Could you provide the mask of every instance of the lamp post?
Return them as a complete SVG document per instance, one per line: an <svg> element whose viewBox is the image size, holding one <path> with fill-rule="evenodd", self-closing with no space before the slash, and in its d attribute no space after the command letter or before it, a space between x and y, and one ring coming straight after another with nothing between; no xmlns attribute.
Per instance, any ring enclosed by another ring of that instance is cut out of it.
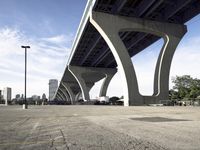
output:
<svg viewBox="0 0 200 150"><path fill-rule="evenodd" d="M26 98L26 81L27 67L27 48L30 48L30 46L22 46L20 47L25 49L25 85L24 96L24 100L23 109L28 109L28 104Z"/></svg>

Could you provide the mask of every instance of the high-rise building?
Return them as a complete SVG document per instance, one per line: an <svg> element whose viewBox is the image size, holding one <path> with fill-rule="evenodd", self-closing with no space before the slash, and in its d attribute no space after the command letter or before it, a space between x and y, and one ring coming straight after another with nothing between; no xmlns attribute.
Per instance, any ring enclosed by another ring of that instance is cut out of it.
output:
<svg viewBox="0 0 200 150"><path fill-rule="evenodd" d="M9 100L10 101L11 101L12 93L12 92L11 88L7 87L5 87L3 91L3 97L5 101L6 106Z"/></svg>
<svg viewBox="0 0 200 150"><path fill-rule="evenodd" d="M58 87L58 80L56 79L50 79L49 82L49 101L53 100L54 98L55 93Z"/></svg>

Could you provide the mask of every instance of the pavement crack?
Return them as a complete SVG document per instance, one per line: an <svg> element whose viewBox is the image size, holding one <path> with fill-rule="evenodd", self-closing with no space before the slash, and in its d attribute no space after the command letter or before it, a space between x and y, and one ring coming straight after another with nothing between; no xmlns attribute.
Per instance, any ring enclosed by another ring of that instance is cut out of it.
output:
<svg viewBox="0 0 200 150"><path fill-rule="evenodd" d="M54 141L56 140L52 139L51 138L51 143L50 147L54 147Z"/></svg>
<svg viewBox="0 0 200 150"><path fill-rule="evenodd" d="M62 130L60 129L61 134L63 139L63 141L66 146L67 150L69 150L70 149L65 137L65 136Z"/></svg>

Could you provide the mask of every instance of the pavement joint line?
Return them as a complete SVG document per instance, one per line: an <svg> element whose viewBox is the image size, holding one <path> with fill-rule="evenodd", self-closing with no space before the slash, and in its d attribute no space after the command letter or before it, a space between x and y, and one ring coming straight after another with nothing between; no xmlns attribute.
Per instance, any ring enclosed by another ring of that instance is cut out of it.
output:
<svg viewBox="0 0 200 150"><path fill-rule="evenodd" d="M61 132L59 131L60 127L59 127L57 128L56 128L52 130L53 129L49 130L51 129L48 130L42 129L41 132L46 132L48 133L40 134L39 137L44 136L48 136L50 134ZM37 136L37 135L35 136L33 135L37 133L35 133L31 135L33 136L30 138L36 138ZM21 131L19 132L25 134L27 131ZM1 130L0 133L2 132Z"/></svg>
<svg viewBox="0 0 200 150"><path fill-rule="evenodd" d="M25 144L23 145L36 144L41 144L51 142L49 139L48 141L46 140L42 141L36 143L36 141L28 142L25 143L23 142L9 143L0 143L0 146L7 145L18 145ZM55 140L55 143L64 143L62 142L56 142Z"/></svg>
<svg viewBox="0 0 200 150"><path fill-rule="evenodd" d="M35 123L31 130L30 129L29 135L32 135L34 132L35 130L36 132L37 128L39 125L40 119L39 121ZM27 142L29 138L28 136L24 141L24 143L23 142L22 147L25 145L26 145Z"/></svg>

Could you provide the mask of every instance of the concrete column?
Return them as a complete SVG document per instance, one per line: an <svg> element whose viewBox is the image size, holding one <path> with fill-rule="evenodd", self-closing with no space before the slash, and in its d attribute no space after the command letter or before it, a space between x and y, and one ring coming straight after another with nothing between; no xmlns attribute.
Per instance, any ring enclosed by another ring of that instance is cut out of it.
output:
<svg viewBox="0 0 200 150"><path fill-rule="evenodd" d="M104 96L106 96L107 90L110 82L113 77L117 71L116 69L113 69L111 73L111 71L108 73L106 73L106 77L105 77L101 87L99 97Z"/></svg>
<svg viewBox="0 0 200 150"><path fill-rule="evenodd" d="M82 92L80 92L76 94L75 97L75 101L78 101L80 96L82 95Z"/></svg>
<svg viewBox="0 0 200 150"><path fill-rule="evenodd" d="M104 96L106 94L107 88L111 79L113 76L117 71L117 70L115 67L114 69L110 68L102 68L88 67L70 66L69 67L69 71L71 71L71 72L77 80L78 83L81 88L82 94L83 99L86 100L90 100L89 92L92 87L94 86L95 82L96 82L106 77L106 78L103 83L101 90L100 95Z"/></svg>
<svg viewBox="0 0 200 150"><path fill-rule="evenodd" d="M57 94L60 96L61 100L65 100L64 96L62 95L60 91L57 91Z"/></svg>
<svg viewBox="0 0 200 150"><path fill-rule="evenodd" d="M144 102L142 102L142 97L139 93L138 85L134 68L131 59L127 50L124 44L121 39L120 40L119 33L120 29L122 29L124 25L124 22L121 22L121 17L97 12L92 12L91 16L90 17L90 21L93 25L98 31L104 39L108 45L112 52L118 65L118 68L120 73L122 77L122 82L124 97L124 106L135 105L140 105Z"/></svg>
<svg viewBox="0 0 200 150"><path fill-rule="evenodd" d="M64 88L60 88L60 90L63 94L65 98L66 101L70 101L70 98L67 92Z"/></svg>
<svg viewBox="0 0 200 150"><path fill-rule="evenodd" d="M68 91L70 97L71 103L72 104L74 104L75 100L75 95L72 90L69 84L71 83L62 82L63 87Z"/></svg>
<svg viewBox="0 0 200 150"><path fill-rule="evenodd" d="M90 90L87 85L83 78L82 79L81 73L82 75L82 70L80 70L80 67L70 66L69 66L68 70L69 68L69 70L73 75L76 79L81 89L82 93L83 99L88 101L90 100L89 91Z"/></svg>
<svg viewBox="0 0 200 150"><path fill-rule="evenodd" d="M169 75L171 63L173 56L175 50L179 42L183 36L187 32L186 26L177 24L168 23L152 21L139 18L120 16L113 15L99 12L92 12L90 16L90 21L93 25L98 31L104 39L108 45L112 52L115 58L119 68L119 70L123 79L124 99L124 106L133 105L141 105L145 103L148 97L144 96L144 97L139 94L138 85L136 76L134 68L132 64L131 58L130 58L127 50L119 36L119 31L132 31L143 32L153 34L158 36L164 38L165 43L160 53L157 63L154 80L154 94L151 98L160 99L164 99L168 98L169 80Z"/></svg>
<svg viewBox="0 0 200 150"><path fill-rule="evenodd" d="M185 29L184 26L181 28L175 28L175 27L171 29L169 28L168 30L174 30L174 32L178 35L174 35L172 31L172 33L168 33L164 38L163 36L165 43L159 55L159 57L157 61L155 73L154 80L154 96L158 96L157 100L165 100L169 99L169 79L171 63L173 58L174 53L179 43L186 32L186 27ZM180 30L181 29L183 30Z"/></svg>
<svg viewBox="0 0 200 150"><path fill-rule="evenodd" d="M57 93L56 97L60 100L62 100L62 99Z"/></svg>

